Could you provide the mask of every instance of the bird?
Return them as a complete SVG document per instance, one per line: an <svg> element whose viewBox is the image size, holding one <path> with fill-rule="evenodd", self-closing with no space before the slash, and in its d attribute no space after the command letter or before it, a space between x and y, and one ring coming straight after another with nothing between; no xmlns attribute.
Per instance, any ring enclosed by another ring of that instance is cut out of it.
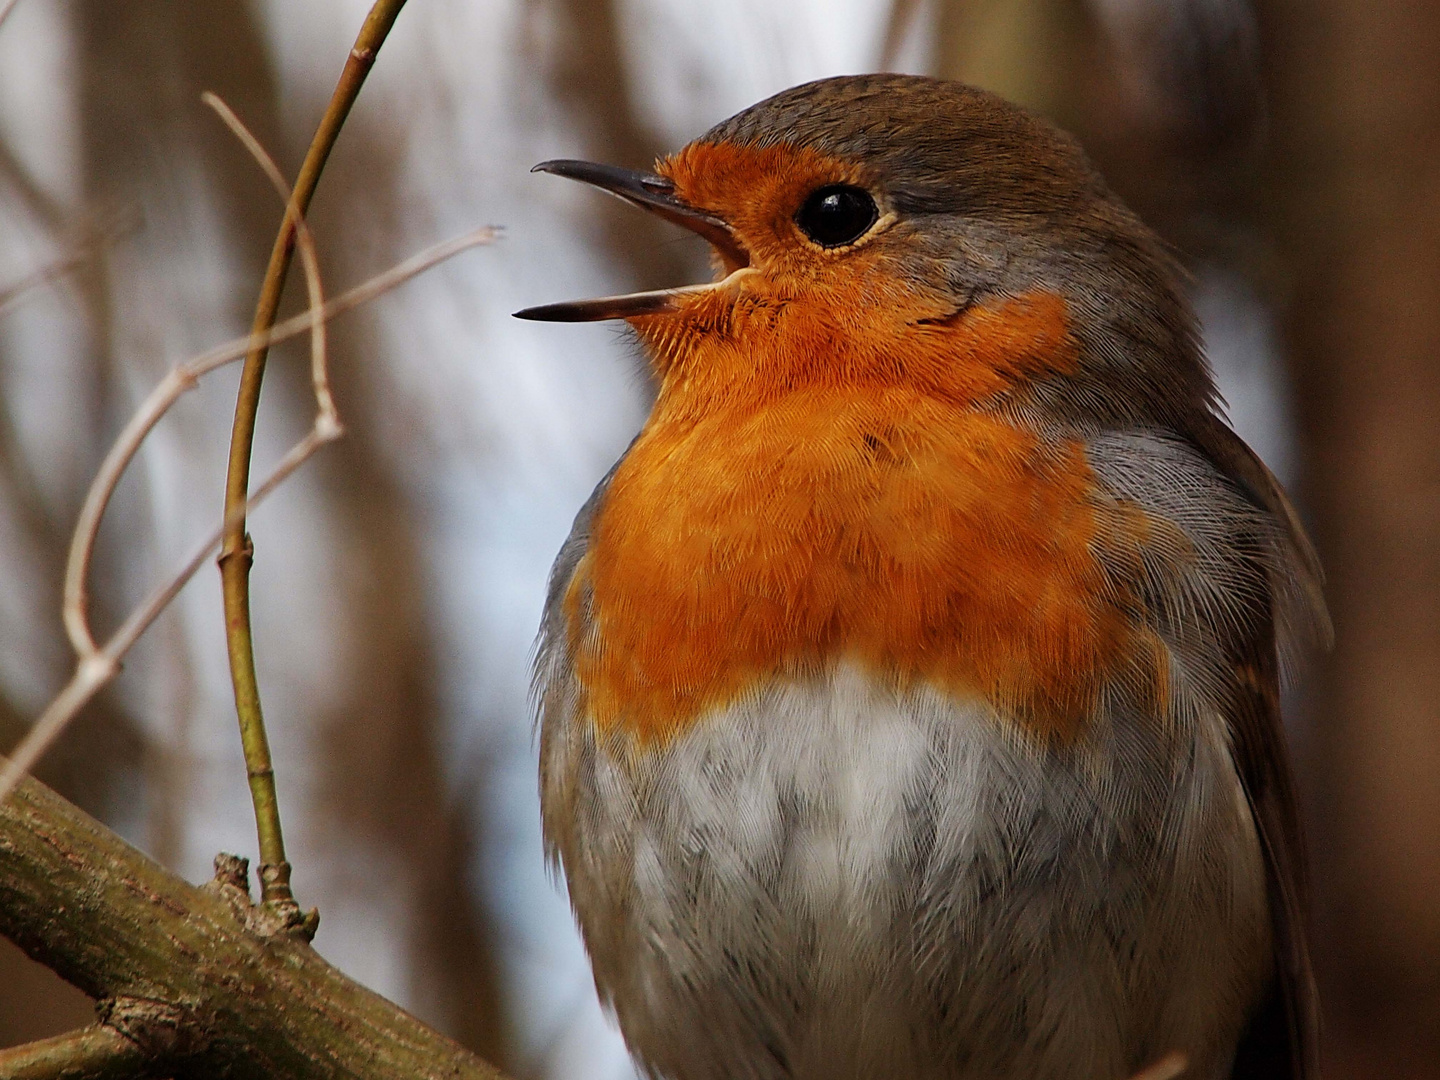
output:
<svg viewBox="0 0 1440 1080"><path fill-rule="evenodd" d="M883 74L823 79L786 90L732 116L646 172L567 159L534 168L594 186L708 240L715 272L710 282L527 308L518 317L552 322L622 319L633 331L655 380L654 405L635 439L580 510L551 574L534 665L543 836L567 889L600 992L642 1074L666 1080L1124 1080L1152 1067L1201 1080L1315 1080L1318 1007L1306 942L1303 843L1278 703L1282 672L1328 632L1318 558L1279 482L1225 421L1177 255L1112 192L1073 137L992 93L937 78Z"/></svg>

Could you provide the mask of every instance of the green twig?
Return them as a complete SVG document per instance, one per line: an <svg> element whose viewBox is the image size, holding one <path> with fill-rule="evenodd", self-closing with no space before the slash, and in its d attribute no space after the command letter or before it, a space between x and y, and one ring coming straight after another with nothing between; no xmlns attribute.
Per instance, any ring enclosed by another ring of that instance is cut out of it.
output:
<svg viewBox="0 0 1440 1080"><path fill-rule="evenodd" d="M289 885L290 867L286 860L271 759L262 714L255 670L249 607L249 575L253 551L245 526L245 510L256 418L268 349L262 345L247 354L241 376L229 456L225 501L226 527L219 559L226 619L226 633L239 725L256 816L263 903L284 911L289 923L303 930L311 926L300 914ZM273 325L296 245L296 222L304 217L330 152L380 48L404 4L404 0L377 0L366 18L301 167L272 252L251 329L261 335Z"/></svg>

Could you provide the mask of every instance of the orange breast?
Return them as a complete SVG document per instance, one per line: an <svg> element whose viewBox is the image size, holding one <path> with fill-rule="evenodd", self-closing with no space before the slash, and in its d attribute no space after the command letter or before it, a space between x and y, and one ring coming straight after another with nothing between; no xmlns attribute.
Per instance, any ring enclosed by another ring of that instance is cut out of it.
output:
<svg viewBox="0 0 1440 1080"><path fill-rule="evenodd" d="M775 674L804 677L844 658L902 686L923 679L960 695L981 694L1041 737L1074 738L1103 686L1135 648L1135 633L1092 554L1100 522L1093 477L1078 443L1048 443L1032 431L971 408L975 374L956 358L953 393L937 385L934 365L919 379L901 363L873 376L826 377L736 380L697 403L695 383L670 370L650 422L616 473L592 526L592 540L566 595L572 655L589 719L604 730L625 729L643 741L667 738ZM1033 317L1033 304L1017 302L1011 317ZM1005 319L1004 312L980 309L970 319ZM816 360L833 372L834 356Z"/></svg>

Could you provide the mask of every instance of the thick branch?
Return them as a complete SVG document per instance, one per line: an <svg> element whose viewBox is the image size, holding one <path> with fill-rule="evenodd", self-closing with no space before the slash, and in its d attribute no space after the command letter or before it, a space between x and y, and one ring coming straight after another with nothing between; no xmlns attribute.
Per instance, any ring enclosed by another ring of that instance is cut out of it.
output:
<svg viewBox="0 0 1440 1080"><path fill-rule="evenodd" d="M253 905L232 865L203 889L188 885L32 779L26 780L0 810L0 930L30 955L102 1002L102 1020L158 1059L174 1062L176 1074L269 1078L452 1078L456 1080L503 1080L499 1073L459 1046L334 969L303 942L280 930L273 915Z"/></svg>
<svg viewBox="0 0 1440 1080"><path fill-rule="evenodd" d="M7 1080L126 1080L146 1074L144 1053L139 1046L113 1027L98 1024L60 1036L0 1051L0 1076Z"/></svg>

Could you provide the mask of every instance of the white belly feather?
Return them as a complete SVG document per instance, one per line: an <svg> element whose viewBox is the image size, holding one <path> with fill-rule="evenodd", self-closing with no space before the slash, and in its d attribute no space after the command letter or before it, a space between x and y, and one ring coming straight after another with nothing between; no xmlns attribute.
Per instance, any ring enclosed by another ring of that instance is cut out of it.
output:
<svg viewBox="0 0 1440 1080"><path fill-rule="evenodd" d="M542 783L547 833L563 863L600 986L643 1066L673 1080L909 1077L1117 1080L1172 1049L1190 1054L1193 1080L1224 1077L1242 1025L1266 977L1268 920L1259 843L1216 716L1198 709L1160 721L1113 712L1080 746L1058 751L1029 744L984 706L928 691L900 693L844 666L810 683L782 682L708 717L657 750L601 743L565 700L546 702L542 746Z"/></svg>

